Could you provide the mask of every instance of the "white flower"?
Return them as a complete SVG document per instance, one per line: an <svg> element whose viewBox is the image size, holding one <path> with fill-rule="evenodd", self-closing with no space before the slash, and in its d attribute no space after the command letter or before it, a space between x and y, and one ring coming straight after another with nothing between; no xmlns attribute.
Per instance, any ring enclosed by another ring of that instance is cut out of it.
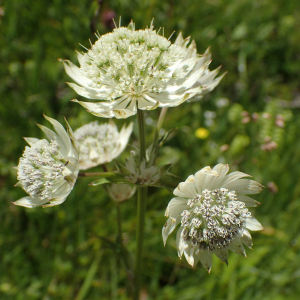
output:
<svg viewBox="0 0 300 300"><path fill-rule="evenodd" d="M66 198L72 190L77 178L79 169L78 166L78 152L76 142L74 139L72 130L66 120L68 134L59 122L46 116L45 117L54 127L56 133L48 128L41 125L38 125L44 132L49 140L44 139L40 140L36 138L25 138L30 147L26 146L23 155L20 159L17 169L19 182L15 185L22 187L29 195L13 203L14 204L30 208L40 206L47 207L61 204Z"/></svg>
<svg viewBox="0 0 300 300"><path fill-rule="evenodd" d="M111 198L115 201L119 203L131 198L134 194L136 190L136 186L134 186L127 184L122 183L118 184L112 183L108 188L108 192Z"/></svg>
<svg viewBox="0 0 300 300"><path fill-rule="evenodd" d="M168 237L179 223L182 223L177 233L176 242L179 258L184 254L189 264L195 266L199 260L206 269L210 272L212 261L212 252L223 261L227 263L228 255L228 249L240 255L246 255L243 244L250 248L252 247L252 241L251 236L248 230L256 231L262 229L261 225L251 214L246 207L253 207L260 203L243 194L254 194L258 193L262 190L262 186L258 183L252 180L240 178L250 175L239 172L233 172L226 175L229 169L228 165L218 164L212 169L208 167L203 168L194 175L190 175L185 182L180 183L174 191L175 198L170 201L166 210L166 214L169 218L163 228L162 234L165 245Z"/></svg>
<svg viewBox="0 0 300 300"><path fill-rule="evenodd" d="M151 110L157 107L169 107L176 106L196 95L200 96L203 92L212 90L218 83L222 77L214 79L220 69L209 72L210 56L208 49L203 56L197 54L196 47L194 40L188 47L189 38L184 40L180 34L174 44L153 30L152 22L149 29L135 31L135 25L132 21L128 27L115 28L113 32L98 37L98 39L88 52L83 54L78 53L80 68L69 61L63 61L66 72L77 84L68 83L79 95L85 98L99 100L91 102L74 101L79 103L95 116L106 117L126 118L135 114L138 108L142 110Z"/></svg>
<svg viewBox="0 0 300 300"><path fill-rule="evenodd" d="M133 124L134 123L130 123L127 128L124 124L120 132L118 132L117 126L112 122L99 125L97 121L85 125L76 130L74 133L75 138L79 145L79 169L83 170L91 168L111 161L118 156L125 148L128 142L130 136L132 132Z"/></svg>

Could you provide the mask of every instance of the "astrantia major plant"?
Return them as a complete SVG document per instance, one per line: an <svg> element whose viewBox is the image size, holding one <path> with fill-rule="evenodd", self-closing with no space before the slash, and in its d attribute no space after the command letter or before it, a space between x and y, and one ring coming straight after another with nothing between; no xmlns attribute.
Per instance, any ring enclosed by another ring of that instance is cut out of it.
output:
<svg viewBox="0 0 300 300"><path fill-rule="evenodd" d="M131 21L129 26L115 28L113 32L101 36L97 34L97 40L86 53L78 53L79 67L67 60L63 61L66 72L76 83L68 83L79 95L93 102L72 100L79 103L95 116L106 118L127 118L136 114L138 131L139 147L135 146L125 164L117 164L115 170L109 171L105 164L118 157L128 143L133 127L132 123L118 131L116 126L113 122L102 124L92 122L77 129L74 134L67 123L68 134L60 124L53 119L46 117L53 125L56 133L41 125L49 141L30 138L25 138L30 146L26 148L18 166L18 184L30 195L15 202L15 204L29 207L58 205L63 202L71 191L78 177L99 177L91 185L96 186L109 183L108 194L114 201L117 211L119 253L125 264L128 277L129 281L133 283L133 299L138 300L141 282L142 259L147 196L147 188L151 186L173 189L176 197L171 200L166 211L167 221L162 231L164 244L179 223L176 241L179 257L184 254L189 264L195 266L199 260L207 270L211 269L213 253L227 263L229 250L245 256L244 244L248 247L252 246L251 236L248 230L261 230L262 226L253 216L248 208L259 203L245 195L261 192L261 184L244 178L249 175L239 172L228 173L228 165L219 164L213 168L206 167L179 184L179 178L169 172L170 165L156 165L156 159L160 149L166 140L170 132L160 136L161 127L168 107L178 106L184 102L197 100L216 87L224 75L217 77L220 67L210 72L208 68L211 61L210 48L202 55L198 54L195 42L179 34L174 43L157 32L151 23L149 28L142 30L135 30L135 24ZM123 244L120 205L133 196L137 188L137 227L135 260L134 269L128 261L128 252ZM150 147L146 149L146 138L144 110L155 110L158 106L162 108ZM102 168L104 172L78 173L79 169L85 170L93 167Z"/></svg>

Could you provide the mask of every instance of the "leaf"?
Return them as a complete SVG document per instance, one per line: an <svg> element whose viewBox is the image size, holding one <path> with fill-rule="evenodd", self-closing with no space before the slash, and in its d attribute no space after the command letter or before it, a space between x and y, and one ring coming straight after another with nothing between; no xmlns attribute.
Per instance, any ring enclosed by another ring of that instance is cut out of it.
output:
<svg viewBox="0 0 300 300"><path fill-rule="evenodd" d="M89 185L92 186L96 186L112 182L110 181L105 178L102 178L100 179L90 183Z"/></svg>

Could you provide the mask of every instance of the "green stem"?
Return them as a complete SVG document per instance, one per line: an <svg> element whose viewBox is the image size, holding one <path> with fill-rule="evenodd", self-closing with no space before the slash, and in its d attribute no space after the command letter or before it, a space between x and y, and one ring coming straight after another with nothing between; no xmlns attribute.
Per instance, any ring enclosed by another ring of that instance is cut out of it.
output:
<svg viewBox="0 0 300 300"><path fill-rule="evenodd" d="M118 236L119 244L121 248L123 247L122 230L121 217L121 213L119 204L116 204L117 216L118 232Z"/></svg>
<svg viewBox="0 0 300 300"><path fill-rule="evenodd" d="M138 196L137 219L137 233L136 237L137 243L135 261L135 274L134 272L135 285L134 300L139 300L140 289L141 283L142 255L143 247L144 231L145 219L146 206L147 196L147 187L138 186ZM143 111L138 109L137 116L138 121L139 135L140 155L139 157L141 162L146 159L146 154L145 131L145 123Z"/></svg>
<svg viewBox="0 0 300 300"><path fill-rule="evenodd" d="M123 243L122 232L122 227L121 214L120 205L118 204L116 204L117 216L118 236L118 240L121 253L121 256L124 263L127 275L128 281L129 279L130 288L131 292L134 288L134 283L133 278L134 280L133 273L131 267L130 259L129 254L126 249Z"/></svg>
<svg viewBox="0 0 300 300"><path fill-rule="evenodd" d="M145 124L144 113L142 110L138 109L137 114L138 123L139 137L140 155L140 164L145 158L146 160L146 151L145 132Z"/></svg>

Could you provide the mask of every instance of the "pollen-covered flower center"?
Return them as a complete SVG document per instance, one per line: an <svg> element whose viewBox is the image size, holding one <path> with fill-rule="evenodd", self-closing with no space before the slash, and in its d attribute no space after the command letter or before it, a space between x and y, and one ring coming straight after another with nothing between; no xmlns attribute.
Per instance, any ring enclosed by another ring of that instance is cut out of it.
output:
<svg viewBox="0 0 300 300"><path fill-rule="evenodd" d="M111 33L101 36L91 48L89 51L80 57L81 70L85 76L92 80L94 88L101 88L103 84L113 86L113 91L107 91L107 98L112 100L125 94L138 97L147 92L161 93L164 85L171 77L182 78L192 69L194 65L188 66L184 65L174 71L170 69L176 63L186 56L186 49L175 45L171 45L170 41L150 29L135 31L125 28L117 28Z"/></svg>
<svg viewBox="0 0 300 300"><path fill-rule="evenodd" d="M181 234L184 240L191 241L192 245L212 250L228 246L232 239L234 239L238 233L246 218L251 217L251 214L245 206L244 202L237 201L235 191L229 191L224 188L211 190L204 190L201 194L194 198L188 200L189 209L182 212L181 224L184 228Z"/></svg>
<svg viewBox="0 0 300 300"><path fill-rule="evenodd" d="M116 127L109 124L104 124L100 125L96 122L92 122L92 123L85 125L80 128L76 130L74 134L75 138L79 144L80 158L82 161L86 161L93 160L97 161L104 156L112 154L120 145L120 135Z"/></svg>
<svg viewBox="0 0 300 300"><path fill-rule="evenodd" d="M51 141L51 143L44 139L45 140L40 140L30 147L26 147L22 157L20 159L18 167L18 179L27 193L32 197L39 197L43 199L51 197L52 193L65 183L65 176L70 174L66 166L69 162L61 160L59 153L59 144L55 141Z"/></svg>

